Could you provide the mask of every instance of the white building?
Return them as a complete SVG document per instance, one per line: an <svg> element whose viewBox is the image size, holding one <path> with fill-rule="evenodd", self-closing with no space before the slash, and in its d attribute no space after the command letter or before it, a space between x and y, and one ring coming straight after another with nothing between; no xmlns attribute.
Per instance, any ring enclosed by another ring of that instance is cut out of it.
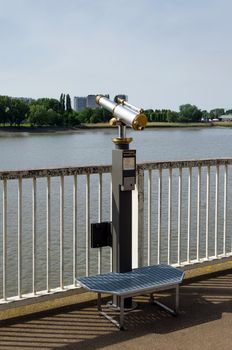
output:
<svg viewBox="0 0 232 350"><path fill-rule="evenodd" d="M86 97L74 97L74 110L79 112L86 108L87 106L87 101Z"/></svg>
<svg viewBox="0 0 232 350"><path fill-rule="evenodd" d="M220 118L221 121L232 121L232 114L227 114L229 115L221 115Z"/></svg>
<svg viewBox="0 0 232 350"><path fill-rule="evenodd" d="M86 98L86 107L89 108L94 109L99 107L99 106L96 102L96 95L88 95Z"/></svg>
<svg viewBox="0 0 232 350"><path fill-rule="evenodd" d="M91 94L86 97L79 97L75 96L74 99L74 110L78 112L79 112L86 108L90 108L93 109L101 107L96 103L96 95ZM109 98L109 95L107 94L105 94L106 97Z"/></svg>

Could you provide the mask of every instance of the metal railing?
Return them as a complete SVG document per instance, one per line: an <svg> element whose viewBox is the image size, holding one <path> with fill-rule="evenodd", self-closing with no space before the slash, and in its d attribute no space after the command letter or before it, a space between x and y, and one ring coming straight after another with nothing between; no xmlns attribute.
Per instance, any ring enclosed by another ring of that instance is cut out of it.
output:
<svg viewBox="0 0 232 350"><path fill-rule="evenodd" d="M140 212L144 213L145 220L139 224L138 264L150 264L163 262L177 266L181 266L223 257L230 256L232 251L232 225L231 216L232 204L230 192L232 188L231 177L231 159L207 159L201 160L147 163L138 165L138 182L137 191L144 192L139 194L144 197L144 208L140 208Z"/></svg>
<svg viewBox="0 0 232 350"><path fill-rule="evenodd" d="M0 249L2 264L0 264L0 298L2 304L59 291L65 291L76 287L75 276L94 274L111 270L111 248L103 248L96 250L90 249L90 222L111 220L111 166L89 166L62 168L12 171L0 171L0 187L2 194L0 205L0 238L2 242ZM143 163L137 165L137 185L133 195L133 266L149 265L163 262L177 266L197 263L232 255L232 221L230 213L232 209L232 201L230 193L232 189L232 180L231 171L232 159L208 159L202 160Z"/></svg>

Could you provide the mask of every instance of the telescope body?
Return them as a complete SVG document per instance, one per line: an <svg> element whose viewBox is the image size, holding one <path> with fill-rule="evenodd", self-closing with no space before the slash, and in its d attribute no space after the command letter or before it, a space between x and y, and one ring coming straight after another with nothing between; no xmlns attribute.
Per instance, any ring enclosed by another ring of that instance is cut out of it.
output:
<svg viewBox="0 0 232 350"><path fill-rule="evenodd" d="M147 119L145 115L143 114L143 110L129 104L125 101L121 99L118 99L119 103L116 103L103 96L99 95L97 96L96 97L96 102L104 108L109 111L112 112L113 116L120 122L131 127L135 130L143 130L147 123Z"/></svg>

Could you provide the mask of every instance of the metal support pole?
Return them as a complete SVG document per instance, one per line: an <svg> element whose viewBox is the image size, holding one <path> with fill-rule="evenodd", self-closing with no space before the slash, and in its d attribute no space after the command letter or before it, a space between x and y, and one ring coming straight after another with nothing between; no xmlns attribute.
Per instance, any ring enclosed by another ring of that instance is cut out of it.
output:
<svg viewBox="0 0 232 350"><path fill-rule="evenodd" d="M130 185L130 180L133 184L133 178L131 174L135 174L135 169L131 171L129 166L125 169L125 163L134 159L134 169L135 167L135 150L129 151L129 144L131 140L126 138L124 126L119 125L119 138L112 140L115 144L115 150L112 151L112 229L112 268L113 272L128 272L132 270L132 192L133 186L128 189L128 180ZM132 298L127 298L124 303L125 307L131 308L132 303ZM113 304L118 307L120 303L117 297L113 297Z"/></svg>

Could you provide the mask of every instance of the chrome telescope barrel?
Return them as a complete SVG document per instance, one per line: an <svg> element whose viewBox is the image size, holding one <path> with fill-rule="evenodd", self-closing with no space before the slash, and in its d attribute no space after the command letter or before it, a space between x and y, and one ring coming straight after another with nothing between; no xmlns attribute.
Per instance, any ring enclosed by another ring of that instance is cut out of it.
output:
<svg viewBox="0 0 232 350"><path fill-rule="evenodd" d="M126 100L119 98L117 98L117 102L124 105L125 106L126 106L138 113L143 113L144 111L144 110L128 103Z"/></svg>
<svg viewBox="0 0 232 350"><path fill-rule="evenodd" d="M103 96L97 94L96 98L96 102L104 108L109 111L112 112L113 116L120 122L131 127L135 130L143 130L147 123L147 119L142 110L127 103L126 104L124 100L119 99L120 103L116 103Z"/></svg>

